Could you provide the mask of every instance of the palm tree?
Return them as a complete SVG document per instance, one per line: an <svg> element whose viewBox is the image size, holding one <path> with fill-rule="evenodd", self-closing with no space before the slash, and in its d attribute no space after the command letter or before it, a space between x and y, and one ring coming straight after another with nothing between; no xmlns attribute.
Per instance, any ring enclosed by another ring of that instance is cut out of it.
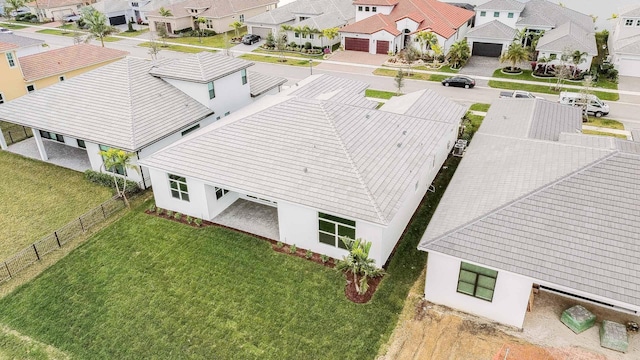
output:
<svg viewBox="0 0 640 360"><path fill-rule="evenodd" d="M240 30L243 26L243 23L239 21L235 21L228 26L232 28L233 28L235 32L235 36L237 39L240 35Z"/></svg>
<svg viewBox="0 0 640 360"><path fill-rule="evenodd" d="M82 9L82 20L86 25L90 34L88 38L99 38L101 42L102 47L104 47L104 38L109 35L118 32L117 28L107 25L107 20L105 15L92 7L89 6Z"/></svg>
<svg viewBox="0 0 640 360"><path fill-rule="evenodd" d="M334 28L329 28L322 30L323 35L330 40L330 44L332 40L338 36L339 32L339 28L337 27L332 27ZM332 48L332 44L331 43L329 47L330 49Z"/></svg>
<svg viewBox="0 0 640 360"><path fill-rule="evenodd" d="M8 17L12 12L16 11L16 15L14 16L14 20L16 20L18 13L17 15L17 10L25 6L25 0L6 0L5 7L5 9L4 9Z"/></svg>
<svg viewBox="0 0 640 360"><path fill-rule="evenodd" d="M355 286L357 293L361 295L365 294L368 289L368 279L384 275L384 270L376 267L373 259L369 258L369 254L371 247L371 243L360 239L353 240L346 237L339 238L345 245L350 254L343 257L343 259L338 261L335 268L340 271L350 272L353 277L353 282Z"/></svg>
<svg viewBox="0 0 640 360"><path fill-rule="evenodd" d="M202 43L202 38L204 29L203 29L205 22L206 24L207 19L203 17L198 17L196 21L196 22L198 25L199 32L200 38L200 43Z"/></svg>
<svg viewBox="0 0 640 360"><path fill-rule="evenodd" d="M126 152L122 150L113 148L108 148L110 149L100 151L99 153L103 158L104 166L106 170L111 172L113 176L117 194L122 197L127 207L130 206L127 198L126 197L127 175L126 168L138 171L137 167L130 162L135 153ZM119 189L117 173L117 169L120 169L124 178L122 190Z"/></svg>
<svg viewBox="0 0 640 360"><path fill-rule="evenodd" d="M447 58L452 68L458 69L469 59L470 55L470 49L468 44L465 38L454 43L451 47L448 54L447 53Z"/></svg>
<svg viewBox="0 0 640 360"><path fill-rule="evenodd" d="M515 70L518 63L528 60L529 56L527 50L523 47L521 43L516 42L512 42L507 50L500 57L500 62L511 62L511 70Z"/></svg>
<svg viewBox="0 0 640 360"><path fill-rule="evenodd" d="M427 49L427 44L428 46L431 42L433 37L434 37L433 33L432 33L428 31L421 31L416 34L416 36L419 42L421 51L424 56L424 53ZM437 42L437 37L436 40Z"/></svg>
<svg viewBox="0 0 640 360"><path fill-rule="evenodd" d="M297 27L292 27L291 29L293 32L298 34L298 46L301 47L302 47L301 42L302 35L304 31L304 27L300 26L295 26Z"/></svg>

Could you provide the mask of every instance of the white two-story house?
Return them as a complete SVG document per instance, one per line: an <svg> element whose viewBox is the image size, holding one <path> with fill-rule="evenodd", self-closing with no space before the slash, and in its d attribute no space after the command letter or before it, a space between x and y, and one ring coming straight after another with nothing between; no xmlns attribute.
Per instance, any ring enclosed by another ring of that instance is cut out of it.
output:
<svg viewBox="0 0 640 360"><path fill-rule="evenodd" d="M611 60L621 76L629 76L640 77L640 5L634 5L623 10L619 15L614 29L609 38L609 53L611 56Z"/></svg>

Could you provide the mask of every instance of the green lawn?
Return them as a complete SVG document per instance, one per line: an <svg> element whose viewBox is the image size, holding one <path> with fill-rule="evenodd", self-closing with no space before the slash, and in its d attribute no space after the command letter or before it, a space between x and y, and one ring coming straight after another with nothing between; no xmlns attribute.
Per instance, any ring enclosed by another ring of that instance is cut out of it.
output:
<svg viewBox="0 0 640 360"><path fill-rule="evenodd" d="M160 48L161 52L163 50L168 50L187 53L199 53L205 51L209 51L215 53L218 51L214 50L207 50L199 48L195 48L177 45L173 45L167 44L167 46L166 47L162 46ZM144 42L139 44L136 46L145 47L150 47L150 43L148 42Z"/></svg>
<svg viewBox="0 0 640 360"><path fill-rule="evenodd" d="M309 59L292 60L294 59L286 59L286 62L281 62L280 57L259 55L255 54L247 54L239 56L246 60L262 62L273 63L284 65L299 66L304 66L309 67ZM311 66L317 66L320 62L312 62Z"/></svg>
<svg viewBox="0 0 640 360"><path fill-rule="evenodd" d="M324 55L325 54L304 54L299 52L291 51L285 51L284 56L300 58L305 59L317 59L322 60ZM281 52L277 51L273 51L261 49L262 48L258 48L252 51L253 53L264 54L268 54L278 56L282 55L281 54Z"/></svg>
<svg viewBox="0 0 640 360"><path fill-rule="evenodd" d="M394 96L397 96L395 92L392 92L380 90L366 89L365 92L365 96L367 97L383 99L389 99Z"/></svg>
<svg viewBox="0 0 640 360"><path fill-rule="evenodd" d="M490 104L480 103L475 103L470 106L469 110L474 111L483 112L487 112L491 105Z"/></svg>
<svg viewBox="0 0 640 360"><path fill-rule="evenodd" d="M344 297L345 277L333 270L305 260L274 252L269 243L229 230L213 227L199 229L143 214L141 206L108 227L32 281L0 301L0 322L34 340L51 345L75 358L107 359L172 358L263 359L372 359L387 340L396 323L409 290L424 268L427 255L416 247L460 159L451 157L434 182L437 192L428 194L398 247L387 269L388 273L371 302L364 305L353 304Z"/></svg>
<svg viewBox="0 0 640 360"><path fill-rule="evenodd" d="M627 136L620 134L616 134L607 132L603 132L592 130L582 130L582 133L585 134L593 135L606 136L614 137L623 139L627 139Z"/></svg>
<svg viewBox="0 0 640 360"><path fill-rule="evenodd" d="M28 26L16 24L17 23L1 22L0 23L2 26L3 27L13 30L18 30L27 28Z"/></svg>
<svg viewBox="0 0 640 360"><path fill-rule="evenodd" d="M111 190L88 182L81 173L38 161L22 157L5 151L0 151L0 200L0 249L0 260L4 259L31 243L62 226L111 197Z"/></svg>
<svg viewBox="0 0 640 360"><path fill-rule="evenodd" d="M531 81L539 82L545 84L544 86L520 84L518 83L511 83L493 80L489 81L489 85L490 87L514 90L520 90L543 93L558 94L558 92L550 88L555 86L558 80L554 78L538 78L531 76L532 70L523 70L522 74L514 75L503 74L500 69L496 69L491 77L498 78ZM617 90L617 83L609 81L601 77L593 89L600 88ZM594 94L603 100L614 101L619 100L619 94L606 92L594 91ZM573 85L582 86L581 82L564 81L566 85ZM578 91L580 90L570 89L566 91Z"/></svg>
<svg viewBox="0 0 640 360"><path fill-rule="evenodd" d="M62 36L69 37L74 37L76 33L75 31L67 31L69 30L62 28L64 29L46 29L35 31L39 33ZM109 36L108 36L104 38L104 42L113 42L120 41L121 39ZM91 40L98 43L100 43L100 39L95 38ZM83 35L87 35L85 34L83 33Z"/></svg>
<svg viewBox="0 0 640 360"><path fill-rule="evenodd" d="M611 119L605 118L598 118L593 116L589 116L589 121L584 124L588 125L600 127L605 128L617 129L624 130L624 125L619 121Z"/></svg>
<svg viewBox="0 0 640 360"><path fill-rule="evenodd" d="M413 72L410 76L408 75L405 76L405 79L422 80L439 82L448 77L449 76L441 75L429 74ZM397 75L398 70L394 69L382 68L378 68L372 73L376 75L394 77Z"/></svg>
<svg viewBox="0 0 640 360"><path fill-rule="evenodd" d="M213 36L198 38L200 37L186 37L168 38L167 41L169 42L183 44L195 45L211 47L220 48L225 48L224 34L218 34ZM227 32L227 40L230 41L235 35L234 30ZM240 36L241 36L247 33L246 26L240 32ZM235 44L229 44L230 47Z"/></svg>
<svg viewBox="0 0 640 360"><path fill-rule="evenodd" d="M131 32L126 31L120 32L114 35L120 36L127 37L136 37L138 36L146 33L149 32L149 29L147 28L140 30L135 30Z"/></svg>

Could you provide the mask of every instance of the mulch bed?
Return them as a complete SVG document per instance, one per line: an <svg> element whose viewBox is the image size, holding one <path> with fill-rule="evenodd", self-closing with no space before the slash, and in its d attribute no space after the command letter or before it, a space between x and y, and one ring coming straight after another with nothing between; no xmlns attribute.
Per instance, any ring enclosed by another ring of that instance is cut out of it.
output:
<svg viewBox="0 0 640 360"><path fill-rule="evenodd" d="M383 278L383 276L368 279L368 284L369 286L366 292L362 295L358 294L355 284L353 281L353 276L351 272L345 272L345 276L348 283L345 286L345 296L350 300L355 303L363 304L369 302L373 296Z"/></svg>
<svg viewBox="0 0 640 360"><path fill-rule="evenodd" d="M201 225L197 225L193 220L190 225L187 221L187 216L183 214L181 216L178 220L175 217L175 213L171 216L170 216L164 212L161 215L156 212L151 212L148 208L145 212L146 214L173 221L187 225L192 227L199 228L210 226L214 226L218 225L208 221L203 220ZM192 219L195 220L195 218Z"/></svg>
<svg viewBox="0 0 640 360"><path fill-rule="evenodd" d="M305 259L306 260L311 261L330 268L335 268L335 259L329 257L327 261L325 262L322 261L321 254L313 253L311 257L307 259L307 249L297 248L295 253L291 253L290 246L285 244L284 243L282 247L278 247L278 242L272 240L268 240L272 243L272 247L274 251Z"/></svg>

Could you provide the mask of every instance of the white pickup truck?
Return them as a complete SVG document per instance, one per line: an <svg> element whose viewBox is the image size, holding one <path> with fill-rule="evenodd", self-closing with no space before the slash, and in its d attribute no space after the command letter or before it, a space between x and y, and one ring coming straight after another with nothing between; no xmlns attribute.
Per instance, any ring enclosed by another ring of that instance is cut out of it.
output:
<svg viewBox="0 0 640 360"><path fill-rule="evenodd" d="M532 98L530 99L536 98L541 99L543 98L535 96L529 92L525 91L522 91L516 90L514 91L506 91L500 92L500 98Z"/></svg>

